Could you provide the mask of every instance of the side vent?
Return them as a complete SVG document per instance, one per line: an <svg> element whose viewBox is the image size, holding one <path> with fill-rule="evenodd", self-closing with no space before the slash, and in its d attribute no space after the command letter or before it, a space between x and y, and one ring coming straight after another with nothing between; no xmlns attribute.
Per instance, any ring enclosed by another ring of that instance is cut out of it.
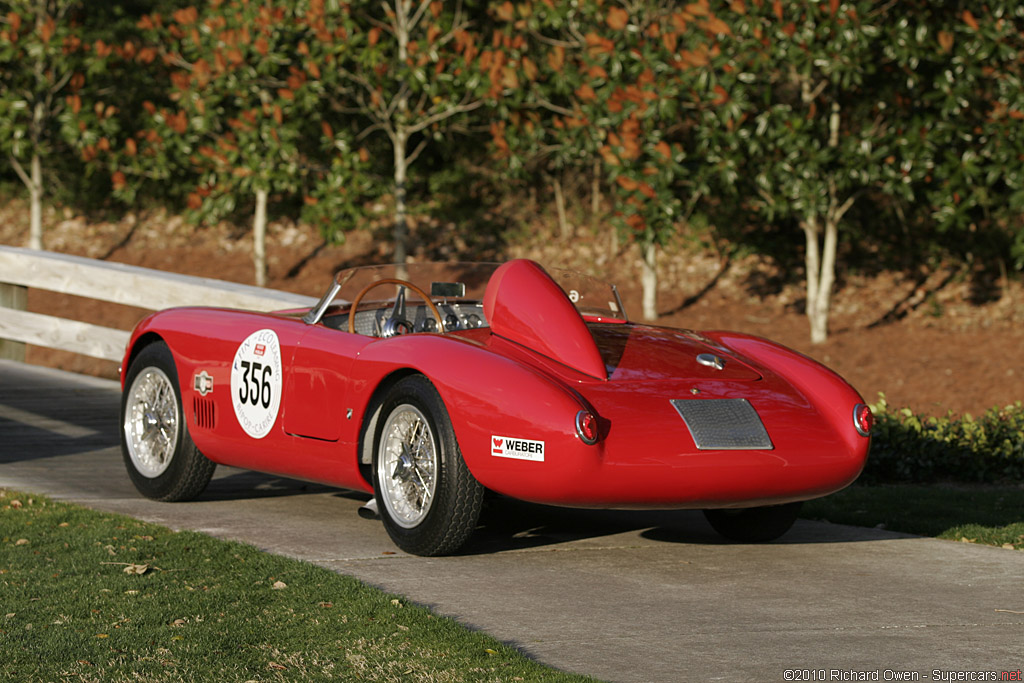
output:
<svg viewBox="0 0 1024 683"><path fill-rule="evenodd" d="M216 415L215 404L212 400L201 398L197 396L193 398L194 420L197 427L205 429L214 429L216 421Z"/></svg>

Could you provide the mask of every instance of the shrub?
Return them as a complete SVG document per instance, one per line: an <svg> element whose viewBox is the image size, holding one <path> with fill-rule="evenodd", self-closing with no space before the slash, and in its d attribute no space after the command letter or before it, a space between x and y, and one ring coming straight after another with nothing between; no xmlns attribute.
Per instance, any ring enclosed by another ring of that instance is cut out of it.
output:
<svg viewBox="0 0 1024 683"><path fill-rule="evenodd" d="M860 481L864 483L922 483L946 481L988 483L1024 481L1024 405L1020 402L1001 408L993 408L977 419L968 414L958 418L950 414L940 418L917 415L907 408L892 410L881 393L878 402L871 406L876 422L870 455Z"/></svg>

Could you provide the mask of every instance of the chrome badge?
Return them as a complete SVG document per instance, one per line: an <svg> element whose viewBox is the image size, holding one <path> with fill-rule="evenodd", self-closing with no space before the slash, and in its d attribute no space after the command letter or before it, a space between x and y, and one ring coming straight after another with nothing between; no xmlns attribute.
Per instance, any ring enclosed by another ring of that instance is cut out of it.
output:
<svg viewBox="0 0 1024 683"><path fill-rule="evenodd" d="M702 353L697 356L697 362L702 365L713 368L717 370L723 370L726 364L725 359L710 353Z"/></svg>
<svg viewBox="0 0 1024 683"><path fill-rule="evenodd" d="M213 378L204 369L201 373L194 376L194 388L201 396L205 396L213 391Z"/></svg>

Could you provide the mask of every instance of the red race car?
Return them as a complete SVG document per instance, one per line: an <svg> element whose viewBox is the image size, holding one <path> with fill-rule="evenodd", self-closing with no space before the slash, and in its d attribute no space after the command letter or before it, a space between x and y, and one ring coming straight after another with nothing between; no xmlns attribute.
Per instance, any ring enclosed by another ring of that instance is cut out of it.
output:
<svg viewBox="0 0 1024 683"><path fill-rule="evenodd" d="M485 491L549 505L598 508L702 509L716 530L735 541L766 541L784 534L796 519L801 501L837 492L858 477L868 453L872 414L856 391L837 375L811 359L766 340L733 332L694 332L630 323L615 288L591 278L546 269L527 259L500 264L426 264L341 270L320 302L310 310L259 313L213 308L177 308L149 315L134 330L122 364L122 452L132 482L147 497L169 501L190 499L203 492L217 463L369 492L389 535L403 551L424 555L451 553L462 547L477 525Z"/></svg>

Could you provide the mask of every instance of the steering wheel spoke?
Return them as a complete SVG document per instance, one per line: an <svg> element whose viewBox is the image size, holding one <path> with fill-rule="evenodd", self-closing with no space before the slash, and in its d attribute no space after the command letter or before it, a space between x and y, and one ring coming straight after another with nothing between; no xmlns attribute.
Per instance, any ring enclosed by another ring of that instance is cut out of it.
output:
<svg viewBox="0 0 1024 683"><path fill-rule="evenodd" d="M358 305L369 291L379 286L389 284L399 285L400 289L396 297L391 316L381 324L379 333L381 337L388 337L406 333L412 331L412 326L406 321L397 316L404 315L405 303L405 289L411 290L422 299L437 322L439 330L444 328L442 316L436 305L425 291L412 283L405 280L394 278L385 278L369 284L356 295L351 304L348 322L348 330L350 334L355 334L355 314L358 309Z"/></svg>

